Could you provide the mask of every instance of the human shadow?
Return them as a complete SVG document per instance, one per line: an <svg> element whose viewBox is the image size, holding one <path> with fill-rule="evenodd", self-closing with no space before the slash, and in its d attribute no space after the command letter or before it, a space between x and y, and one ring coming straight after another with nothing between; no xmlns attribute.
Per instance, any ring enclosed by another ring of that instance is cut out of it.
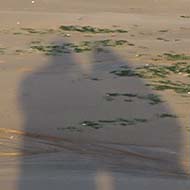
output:
<svg viewBox="0 0 190 190"><path fill-rule="evenodd" d="M156 94L145 83L144 79L134 76L116 76L113 71L128 67L132 69L133 65L129 62L124 60L111 49L105 49L101 53L95 48L92 52L88 67L89 73L82 68L77 56L72 53L65 53L60 56L52 56L52 59L38 70L25 77L20 86L20 95L19 99L25 116L25 122L24 131L26 132L22 142L22 150L25 155L21 161L21 169L19 190L25 190L29 184L21 180L28 175L35 175L35 169L40 176L45 175L53 175L46 173L50 171L64 170L70 167L75 170L87 170L90 168L95 171L100 168L104 168L113 171L118 171L129 172L136 171L140 173L146 172L157 173L164 175L184 175L184 170L181 162L182 146L182 136L181 127L177 118L161 117L164 114L172 115L174 114L166 102L160 102L153 104L149 95ZM69 163L64 166L63 161L67 163L70 158L65 158L65 154L71 154L72 161L76 163L74 166ZM64 41L59 41L55 44L64 44ZM37 168L42 164L41 169Z"/></svg>
<svg viewBox="0 0 190 190"><path fill-rule="evenodd" d="M111 49L106 49L102 52L100 52L95 49L93 54L93 58L95 61L104 60L111 66L106 70L113 76L107 78L106 90L108 97L109 104L111 104L112 109L110 109L112 116L100 118L109 121L114 121L115 118L120 118L120 125L123 125L122 128L116 127L109 133L108 131L107 136L110 136L110 141L127 145L132 145L130 149L141 156L150 157L146 161L134 162L138 167L145 170L149 167L164 173L176 173L181 174L185 173L183 159L189 157L187 150L185 150L184 145L186 140L182 131L182 127L176 115L172 110L167 102L163 100L160 96L147 85L148 81L142 77L135 73L135 68L133 64L123 59ZM151 160L155 161L152 166L146 164ZM151 102L151 97L155 97L157 102ZM134 120L139 122L132 122L132 120ZM126 120L127 122L121 123Z"/></svg>

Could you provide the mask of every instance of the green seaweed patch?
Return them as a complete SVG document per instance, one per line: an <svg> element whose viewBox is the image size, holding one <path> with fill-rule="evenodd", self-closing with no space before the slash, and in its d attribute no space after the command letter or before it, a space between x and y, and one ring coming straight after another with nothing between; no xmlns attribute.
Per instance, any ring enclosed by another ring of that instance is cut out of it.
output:
<svg viewBox="0 0 190 190"><path fill-rule="evenodd" d="M189 64L186 62L178 62L170 66L165 66L166 69L171 72L176 73L186 73L190 74L190 64Z"/></svg>
<svg viewBox="0 0 190 190"><path fill-rule="evenodd" d="M74 50L76 53L82 53L80 52L90 51L92 49L89 47L75 47Z"/></svg>
<svg viewBox="0 0 190 190"><path fill-rule="evenodd" d="M100 124L100 123L92 121L83 121L83 122L79 124L83 127L89 127L95 129L103 128L102 127Z"/></svg>
<svg viewBox="0 0 190 190"><path fill-rule="evenodd" d="M131 43L128 42L127 45L130 46L135 46L135 44Z"/></svg>
<svg viewBox="0 0 190 190"><path fill-rule="evenodd" d="M172 74L185 74L186 76L190 76L190 64L186 62L181 61L171 65L149 65L138 67L134 69L130 68L127 66L123 66L116 70L109 72L120 77L131 77L135 76L141 78L150 79L150 84L146 84L146 86L150 86L155 90L172 90L176 92L176 93L185 94L190 94L190 84L181 82L179 81L173 82L170 80L168 80L168 76ZM152 96L152 98L157 98L153 96ZM110 95L112 98L114 97ZM165 78L164 79L164 80L161 79ZM123 93L122 96L124 96Z"/></svg>
<svg viewBox="0 0 190 190"><path fill-rule="evenodd" d="M0 53L1 55L5 54L6 48L0 48Z"/></svg>
<svg viewBox="0 0 190 190"><path fill-rule="evenodd" d="M36 41L32 41L31 44L40 44L42 42L39 40L34 40Z"/></svg>
<svg viewBox="0 0 190 190"><path fill-rule="evenodd" d="M30 48L33 50L41 52L46 54L47 55L60 55L60 54L73 52L80 53L90 51L94 48L97 47L103 47L107 46L114 47L123 45L128 41L122 40L113 40L107 39L107 40L89 41L83 41L77 44L73 43L64 43L60 45L55 44L51 45L36 44L32 43L31 44Z"/></svg>
<svg viewBox="0 0 190 190"><path fill-rule="evenodd" d="M159 30L159 32L164 33L168 32L168 30Z"/></svg>
<svg viewBox="0 0 190 190"><path fill-rule="evenodd" d="M106 46L114 47L123 45L127 43L127 41L125 40L115 40L108 39L104 40L100 40L89 43L92 45L90 46L100 47L98 46L103 47L108 47Z"/></svg>
<svg viewBox="0 0 190 190"><path fill-rule="evenodd" d="M89 26L77 26L71 25L67 26L63 25L59 27L60 30L67 31L79 32L86 33L95 33L93 34L100 33L125 33L129 32L127 30L119 29L111 30L113 29L104 28L100 28Z"/></svg>
<svg viewBox="0 0 190 190"><path fill-rule="evenodd" d="M164 103L163 102L160 97L159 95L153 94L142 95L130 93L108 93L107 92L106 97L112 97L113 101L115 97L128 97L128 99L124 99L125 102L133 102L134 97L135 98L144 100L148 100L150 105L156 105L160 103Z"/></svg>
<svg viewBox="0 0 190 190"><path fill-rule="evenodd" d="M157 40L159 40L167 42L170 41L166 39L161 37L158 37Z"/></svg>
<svg viewBox="0 0 190 190"><path fill-rule="evenodd" d="M158 90L162 91L167 90L172 90L176 92L176 93L183 94L189 94L190 92L190 84L188 84L181 82L173 82L169 80L164 80L166 81L159 80L161 81L155 81L157 82L150 84L146 84L149 86L153 87L154 90Z"/></svg>
<svg viewBox="0 0 190 190"><path fill-rule="evenodd" d="M106 96L116 97L122 95L119 93L107 93Z"/></svg>
<svg viewBox="0 0 190 190"><path fill-rule="evenodd" d="M53 29L43 29L39 30L32 28L21 28L21 31L23 31L27 33L28 34L48 34L53 33L56 31Z"/></svg>
<svg viewBox="0 0 190 190"><path fill-rule="evenodd" d="M102 123L109 123L107 124L111 123L115 123L119 121L117 120L100 120L97 122Z"/></svg>
<svg viewBox="0 0 190 190"><path fill-rule="evenodd" d="M64 130L74 132L81 132L81 129L77 127L73 126L67 126L69 127L57 128L59 130Z"/></svg>
<svg viewBox="0 0 190 190"><path fill-rule="evenodd" d="M145 66L136 68L136 72L138 72L139 76L143 78L158 78L156 77L161 78L159 77L164 78L169 74L169 72L164 66L158 65L147 65L149 66Z"/></svg>
<svg viewBox="0 0 190 190"><path fill-rule="evenodd" d="M43 34L43 32L32 28L22 28L20 29L30 34Z"/></svg>
<svg viewBox="0 0 190 190"><path fill-rule="evenodd" d="M177 116L173 114L165 113L163 113L158 116L161 118L177 118Z"/></svg>
<svg viewBox="0 0 190 190"><path fill-rule="evenodd" d="M101 123L112 124L110 123L114 124L118 124L124 126L130 125L134 125L138 123L143 123L148 121L147 119L143 118L126 119L124 118L118 118L114 120L100 120L97 122Z"/></svg>
<svg viewBox="0 0 190 190"><path fill-rule="evenodd" d="M190 16L185 15L183 15L179 17L183 18L190 18Z"/></svg>
<svg viewBox="0 0 190 190"><path fill-rule="evenodd" d="M167 59L172 61L185 60L190 60L190 56L189 55L181 54L175 54L165 53L164 55Z"/></svg>
<svg viewBox="0 0 190 190"><path fill-rule="evenodd" d="M21 49L17 49L15 50L16 54L22 54L26 53L26 51Z"/></svg>
<svg viewBox="0 0 190 190"><path fill-rule="evenodd" d="M22 35L24 33L20 32L14 32L13 35Z"/></svg>
<svg viewBox="0 0 190 190"><path fill-rule="evenodd" d="M190 74L190 64L189 64L186 62L177 62L177 63L170 65L149 65L138 67L134 69L132 69L126 66L124 66L117 70L110 72L118 76L127 76L129 77L134 76L138 76L138 77L151 79L158 78L167 78L169 74L174 74L183 73Z"/></svg>
<svg viewBox="0 0 190 190"><path fill-rule="evenodd" d="M163 100L161 100L160 96L155 94L149 94L146 96L142 96L141 95L142 99L146 99L149 100L149 104L154 105L156 105L160 103L163 103Z"/></svg>
<svg viewBox="0 0 190 190"><path fill-rule="evenodd" d="M139 96L137 94L127 93L106 93L106 96L116 97L120 96L124 96L132 98L131 97L133 98Z"/></svg>
<svg viewBox="0 0 190 190"><path fill-rule="evenodd" d="M114 74L117 76L122 77L130 77L139 76L139 74L138 73L127 66L122 66L121 69L112 71L109 73Z"/></svg>
<svg viewBox="0 0 190 190"><path fill-rule="evenodd" d="M100 81L102 79L95 77L91 77L90 79L94 81Z"/></svg>
<svg viewBox="0 0 190 190"><path fill-rule="evenodd" d="M122 126L137 125L136 124L148 122L148 120L144 118L138 118L130 119L120 118L116 118L118 119L110 120L106 120L90 121L84 121L80 123L80 126L83 127L89 127L93 129L98 129L108 126L113 126L117 125Z"/></svg>
<svg viewBox="0 0 190 190"><path fill-rule="evenodd" d="M170 65L150 65L142 67L137 68L137 70L141 76L141 77L146 78L166 78L169 74L173 74L184 73L190 74L190 64L189 64L186 62L177 62L177 63Z"/></svg>
<svg viewBox="0 0 190 190"><path fill-rule="evenodd" d="M70 43L68 46L68 44L62 45L41 45L35 44L37 45L31 45L30 48L37 51L44 53L47 55L57 55L62 54L66 52L68 52L68 48L66 47L69 47Z"/></svg>

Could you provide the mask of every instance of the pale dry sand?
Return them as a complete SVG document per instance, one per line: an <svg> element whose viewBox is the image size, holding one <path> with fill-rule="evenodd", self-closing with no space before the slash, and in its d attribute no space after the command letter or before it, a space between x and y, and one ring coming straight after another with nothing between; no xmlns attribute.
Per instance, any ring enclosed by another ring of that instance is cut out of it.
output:
<svg viewBox="0 0 190 190"><path fill-rule="evenodd" d="M9 11L19 10L33 11L68 12L72 12L76 13L77 12L87 13L108 12L128 13L130 12L134 13L153 14L168 14L189 13L189 0L180 0L182 1L176 0L171 1L159 0L116 0L118 1L112 0L98 0L94 1L88 0L79 0L75 1L61 0L36 0L34 4L29 0L28 1L22 0L15 0L14 2L11 0L1 1L1 10L6 11L11 10Z"/></svg>
<svg viewBox="0 0 190 190"><path fill-rule="evenodd" d="M79 189L86 189L85 184L91 189L105 190L110 189L111 181L118 180L119 187L112 185L113 189L125 189L123 181L126 175L146 173L147 177L137 184L129 181L130 189L139 189L141 184L145 183L145 189L152 189L153 184L159 184L160 177L156 177L149 183L150 175L187 177L189 170L189 129L190 97L183 98L179 95L171 91L154 91L145 85L148 81L134 77L117 77L109 73L123 65L133 67L137 65L154 64L171 64L171 62L157 56L164 53L189 54L190 41L189 37L190 29L190 19L180 17L189 15L190 4L188 0L175 0L171 2L162 0L94 1L76 0L78 2L41 0L35 2L20 0L10 1L1 1L0 18L1 27L0 34L0 48L5 48L5 53L0 54L0 133L1 165L7 166L2 168L0 183L4 189L12 189L24 190L31 183L35 183L44 176L43 180L45 184L49 180L56 185L57 190L63 185L70 189L77 189L72 185L72 179L79 182ZM105 52L98 53L96 49L88 52L64 54L63 56L47 56L33 51L29 48L32 41L39 41L45 44L54 43L58 44L72 42L76 43L87 40L92 41L105 39L126 40L135 46L126 45L113 48L104 48ZM152 106L145 101L126 102L120 97L113 101L106 101L106 93L159 94L165 102L158 105ZM74 32L66 32L70 37L64 35L57 30L60 25L79 25L84 26L88 25L101 28L124 29L129 33L122 33L90 34ZM83 126L79 123L85 121L114 120L119 118L130 119L147 118L148 122L140 123L130 126L123 126L116 124L111 124L97 130ZM158 188L187 190L190 186L189 181L180 181L170 180L165 177ZM43 31L47 29L55 29L54 33L40 34L33 34L19 33L26 27ZM158 119L157 114L167 113L177 115L177 118ZM71 177L70 183L60 182L67 174ZM189 78L185 76L179 76L179 80L189 83ZM36 189L49 188L40 184ZM51 169L55 176L47 176ZM101 173L99 178L99 170L105 170L107 174ZM117 175L116 171L121 172L123 176ZM33 177L39 172L39 178ZM11 184L7 178L10 174ZM84 180L86 174L91 176ZM108 180L107 185L101 183ZM30 186L33 190L37 186ZM75 127L70 130L66 127ZM62 172L66 169L67 173ZM159 32L163 30L168 32ZM158 38L167 40L158 40Z"/></svg>

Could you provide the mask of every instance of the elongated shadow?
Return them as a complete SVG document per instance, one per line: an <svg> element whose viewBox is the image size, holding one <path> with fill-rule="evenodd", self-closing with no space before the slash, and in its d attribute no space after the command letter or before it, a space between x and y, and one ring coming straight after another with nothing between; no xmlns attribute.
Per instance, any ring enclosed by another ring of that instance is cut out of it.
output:
<svg viewBox="0 0 190 190"><path fill-rule="evenodd" d="M178 122L177 118L167 116L176 114L171 111L166 102L155 100L156 94L150 88L146 86L143 79L136 76L122 76L115 75L116 71L122 68L131 67L130 63L124 60L111 49L105 49L102 53L96 49L92 52L92 56L90 68L91 72L86 73L75 55L71 53L65 53L60 56L52 56L52 59L37 71L27 76L22 82L20 89L20 99L25 117L25 125L24 130L26 133L22 143L22 150L25 155L21 161L21 172L19 190L26 190L28 185L23 179L27 176L39 174L39 178L45 175L53 175L58 171L79 170L88 170L89 167L95 171L100 168L106 168L109 170L130 171L151 172L176 175L184 173L181 161L182 138L181 127ZM63 41L56 42L56 44L63 44ZM76 165L71 164L70 158ZM68 154L70 157L64 157ZM52 170L52 173L46 173ZM67 175L67 173L61 175Z"/></svg>
<svg viewBox="0 0 190 190"><path fill-rule="evenodd" d="M178 116L171 109L168 103L163 100L157 92L152 90L148 85L148 81L138 75L133 64L127 62L119 56L111 49L105 49L101 52L96 49L94 51L93 58L95 62L99 62L100 60L104 60L103 63L111 64L109 68L108 66L106 71L110 73L111 77L107 77L107 83L106 87L107 95L107 99L112 107L109 111L113 113L111 118L120 118L120 124L124 125L119 134L116 127L112 132L110 139L117 134L117 141L125 144L132 145L131 148L135 152L139 153L139 157L142 154L158 161L158 165L152 166L163 172L170 172L185 173L183 162L184 157L188 155L183 146L184 146L186 139L184 139L185 136L182 131L182 126L180 125ZM138 165L144 164L145 168L148 161L148 160ZM106 118L108 123L114 119Z"/></svg>

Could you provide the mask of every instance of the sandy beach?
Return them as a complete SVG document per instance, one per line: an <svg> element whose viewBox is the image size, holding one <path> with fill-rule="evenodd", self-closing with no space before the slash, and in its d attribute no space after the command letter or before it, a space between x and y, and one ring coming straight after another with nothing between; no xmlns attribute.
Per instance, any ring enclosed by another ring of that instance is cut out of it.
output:
<svg viewBox="0 0 190 190"><path fill-rule="evenodd" d="M190 107L190 38L190 2L186 0L175 0L171 2L164 0L109 0L95 1L79 0L75 1L59 0L45 0L27 1L23 0L5 1L0 0L1 4L0 9L0 106L0 187L7 190L44 189L94 189L98 190L139 189L159 189L186 190L190 188L190 162L189 143L190 123L189 119Z"/></svg>

